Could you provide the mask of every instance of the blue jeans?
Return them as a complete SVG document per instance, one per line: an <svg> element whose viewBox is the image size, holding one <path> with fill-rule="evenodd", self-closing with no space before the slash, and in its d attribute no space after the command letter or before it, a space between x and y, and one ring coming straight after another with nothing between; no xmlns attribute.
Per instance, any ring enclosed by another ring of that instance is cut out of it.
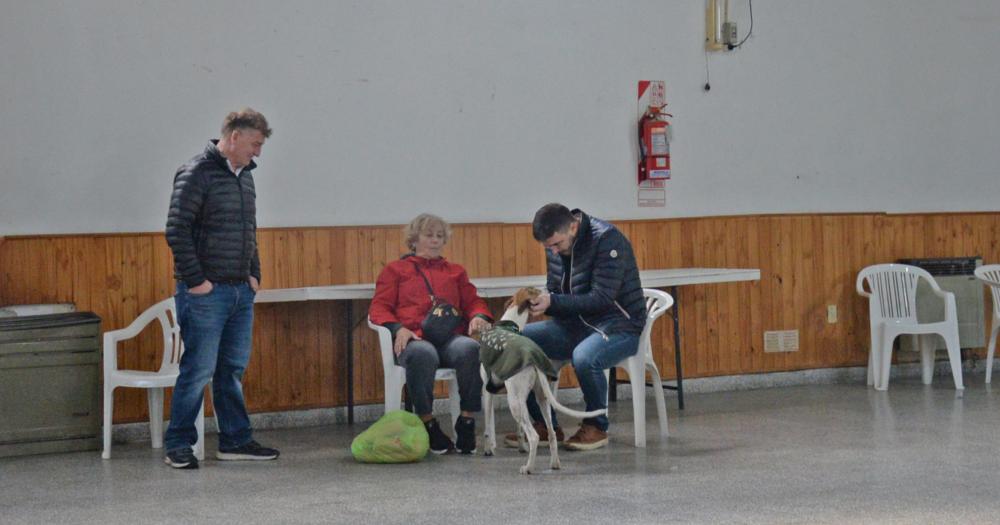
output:
<svg viewBox="0 0 1000 525"><path fill-rule="evenodd" d="M640 334L620 333L608 334L607 337L580 323L547 320L527 324L522 333L539 345L548 357L553 360L571 360L586 404L586 411L607 409L608 382L603 372L626 358L637 354ZM542 414L533 393L528 396L528 408L533 421L542 421ZM593 418L587 418L583 422L607 431L609 423L606 414ZM556 426L555 414L553 411L553 425Z"/></svg>
<svg viewBox="0 0 1000 525"><path fill-rule="evenodd" d="M164 445L167 452L192 447L197 441L195 421L203 401L205 384L212 382L213 403L219 431L219 449L232 449L243 445L252 440L249 418L246 410L241 381L251 354L254 292L247 283L233 284L213 284L213 290L207 294L190 294L184 282L178 282L175 297L178 321L185 349L179 365L180 373L173 390L169 426L164 437Z"/></svg>

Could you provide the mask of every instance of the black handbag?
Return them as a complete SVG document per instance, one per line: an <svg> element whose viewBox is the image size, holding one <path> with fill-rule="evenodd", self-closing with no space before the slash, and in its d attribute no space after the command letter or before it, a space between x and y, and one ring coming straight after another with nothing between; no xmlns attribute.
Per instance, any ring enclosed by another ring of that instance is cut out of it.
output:
<svg viewBox="0 0 1000 525"><path fill-rule="evenodd" d="M455 335L455 331L462 323L463 319L460 311L448 302L435 296L433 289L427 277L420 269L416 261L412 261L417 271L422 277L429 292L431 300L431 307L422 322L421 327L424 340L439 348L449 342Z"/></svg>

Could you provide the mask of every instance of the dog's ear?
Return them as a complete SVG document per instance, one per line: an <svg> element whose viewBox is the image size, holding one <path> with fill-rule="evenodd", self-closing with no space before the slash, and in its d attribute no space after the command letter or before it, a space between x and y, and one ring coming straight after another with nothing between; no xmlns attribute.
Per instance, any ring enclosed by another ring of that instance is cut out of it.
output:
<svg viewBox="0 0 1000 525"><path fill-rule="evenodd" d="M504 303L503 310L504 311L508 310L514 303L515 299L516 298L512 297L509 299Z"/></svg>

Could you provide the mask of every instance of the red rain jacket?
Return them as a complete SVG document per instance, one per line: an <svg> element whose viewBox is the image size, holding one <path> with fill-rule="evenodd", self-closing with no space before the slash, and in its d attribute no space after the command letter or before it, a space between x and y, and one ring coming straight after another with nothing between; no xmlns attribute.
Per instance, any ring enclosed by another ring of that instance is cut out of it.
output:
<svg viewBox="0 0 1000 525"><path fill-rule="evenodd" d="M475 286L470 281L466 271L461 265L449 262L443 258L429 259L412 255L389 263L382 271L377 279L375 293L369 309L369 317L374 324L385 325L398 322L422 338L421 324L431 306L430 294L423 279L416 269L417 264L430 282L436 296L456 307L462 314L464 322L456 329L456 333L467 334L468 322L478 314L492 320L492 315L483 299L479 297Z"/></svg>

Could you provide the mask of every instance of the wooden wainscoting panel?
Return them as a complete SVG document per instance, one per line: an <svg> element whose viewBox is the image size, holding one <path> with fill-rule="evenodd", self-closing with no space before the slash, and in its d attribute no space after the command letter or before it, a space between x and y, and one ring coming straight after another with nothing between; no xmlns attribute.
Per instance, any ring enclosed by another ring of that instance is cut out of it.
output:
<svg viewBox="0 0 1000 525"><path fill-rule="evenodd" d="M771 215L618 221L619 228L631 239L640 268L689 267L760 267L761 281L681 287L678 291L686 378L866 364L869 341L867 302L854 291L856 275L866 265L912 257L982 256L985 263L1000 262L1000 213L934 213L895 215L862 214ZM156 233L0 237L0 304L71 302L102 317L103 330L122 328L153 303L173 294L172 257L163 235ZM346 308L353 312L355 401L359 403L381 403L383 388L381 361L374 334L364 323L368 301L261 304L255 309L254 352L243 382L248 405L253 412L341 406L346 403ZM277 228L259 230L258 237L264 288L275 288L373 282L385 264L406 252L401 225L382 226ZM545 256L527 224L456 224L444 255L465 266L471 277L544 274ZM120 365L149 371L158 368L161 357L159 328L153 326L118 349ZM675 377L672 322L669 311L653 330L654 357L665 379ZM145 393L123 389L116 394L115 422L145 421ZM800 351L792 353L763 353L763 331L799 329ZM829 304L837 305L838 323L826 323ZM504 300L494 298L488 304L498 316ZM574 374L564 370L564 385L576 385ZM987 320L992 310L987 294Z"/></svg>

